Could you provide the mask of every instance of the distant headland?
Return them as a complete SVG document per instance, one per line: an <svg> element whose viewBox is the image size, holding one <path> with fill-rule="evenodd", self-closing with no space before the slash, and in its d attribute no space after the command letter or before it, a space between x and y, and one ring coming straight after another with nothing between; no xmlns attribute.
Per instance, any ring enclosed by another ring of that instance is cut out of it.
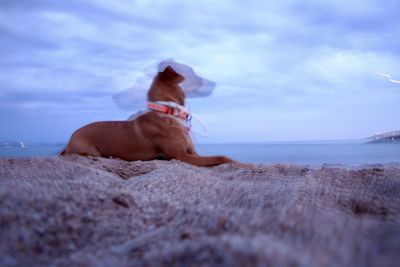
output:
<svg viewBox="0 0 400 267"><path fill-rule="evenodd" d="M368 138L368 142L366 143L400 143L400 130L396 130L398 131L393 131L382 133L377 134L372 136Z"/></svg>

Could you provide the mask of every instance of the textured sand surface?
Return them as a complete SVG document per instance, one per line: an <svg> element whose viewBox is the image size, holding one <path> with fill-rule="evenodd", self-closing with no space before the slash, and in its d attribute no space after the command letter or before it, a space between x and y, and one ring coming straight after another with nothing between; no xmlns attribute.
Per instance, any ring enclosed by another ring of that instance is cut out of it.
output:
<svg viewBox="0 0 400 267"><path fill-rule="evenodd" d="M0 159L0 266L259 266L399 266L400 258L400 168L395 165L367 167L354 170L331 167L312 169L301 166L276 165L270 166L258 166L251 170L226 164L211 168L200 168L176 161L127 162L110 159L76 157L65 158Z"/></svg>

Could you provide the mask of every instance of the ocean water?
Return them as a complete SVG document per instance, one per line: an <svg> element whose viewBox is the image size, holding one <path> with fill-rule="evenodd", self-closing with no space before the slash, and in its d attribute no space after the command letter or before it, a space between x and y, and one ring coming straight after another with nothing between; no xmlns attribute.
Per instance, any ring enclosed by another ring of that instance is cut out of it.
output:
<svg viewBox="0 0 400 267"><path fill-rule="evenodd" d="M4 143L0 145L0 157L45 157L49 156L56 155L62 151L66 144L29 144L25 143L23 148L19 143Z"/></svg>
<svg viewBox="0 0 400 267"><path fill-rule="evenodd" d="M341 165L348 165L352 166L368 164L400 163L400 144L231 144L227 145L220 144L216 145L203 145L198 147L198 152L207 155L225 154L242 162L271 164L280 163L310 165L315 166L324 164Z"/></svg>
<svg viewBox="0 0 400 267"><path fill-rule="evenodd" d="M400 163L400 144L303 144L299 143L291 144L274 144L201 144L195 145L200 155L225 155L242 162L267 164L282 163L298 164L316 166L324 164L343 165L355 166L369 164ZM65 144L25 144L24 149L18 144L6 144L0 144L0 157L27 157L40 156L42 157L56 155L64 148Z"/></svg>

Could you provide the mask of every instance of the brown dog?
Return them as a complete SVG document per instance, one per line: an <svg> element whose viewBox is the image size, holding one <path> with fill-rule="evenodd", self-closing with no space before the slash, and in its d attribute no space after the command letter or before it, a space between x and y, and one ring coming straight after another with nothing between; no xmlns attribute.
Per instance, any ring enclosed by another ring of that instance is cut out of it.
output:
<svg viewBox="0 0 400 267"><path fill-rule="evenodd" d="M76 154L92 156L113 157L129 161L140 160L150 160L162 157L168 159L177 159L198 166L211 166L223 163L230 163L234 161L224 156L218 156L204 157L197 154L193 144L185 126L180 121L182 113L176 110L173 110L175 114L170 114L154 111L149 111L143 114L131 121L113 121L97 122L89 124L77 130L72 136L62 155ZM174 71L173 67L167 66L164 71L158 73L155 77L148 93L148 101L164 101L173 102L182 106L185 104L185 95L178 84L184 80L184 77Z"/></svg>

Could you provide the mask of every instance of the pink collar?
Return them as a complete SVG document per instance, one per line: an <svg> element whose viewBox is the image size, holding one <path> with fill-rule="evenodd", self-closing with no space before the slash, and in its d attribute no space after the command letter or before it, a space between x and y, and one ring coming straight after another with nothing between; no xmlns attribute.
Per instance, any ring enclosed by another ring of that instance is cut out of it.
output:
<svg viewBox="0 0 400 267"><path fill-rule="evenodd" d="M185 122L190 122L192 117L190 113L182 106L173 102L156 101L154 102L148 102L146 107L150 110L161 112L170 115L174 116Z"/></svg>

